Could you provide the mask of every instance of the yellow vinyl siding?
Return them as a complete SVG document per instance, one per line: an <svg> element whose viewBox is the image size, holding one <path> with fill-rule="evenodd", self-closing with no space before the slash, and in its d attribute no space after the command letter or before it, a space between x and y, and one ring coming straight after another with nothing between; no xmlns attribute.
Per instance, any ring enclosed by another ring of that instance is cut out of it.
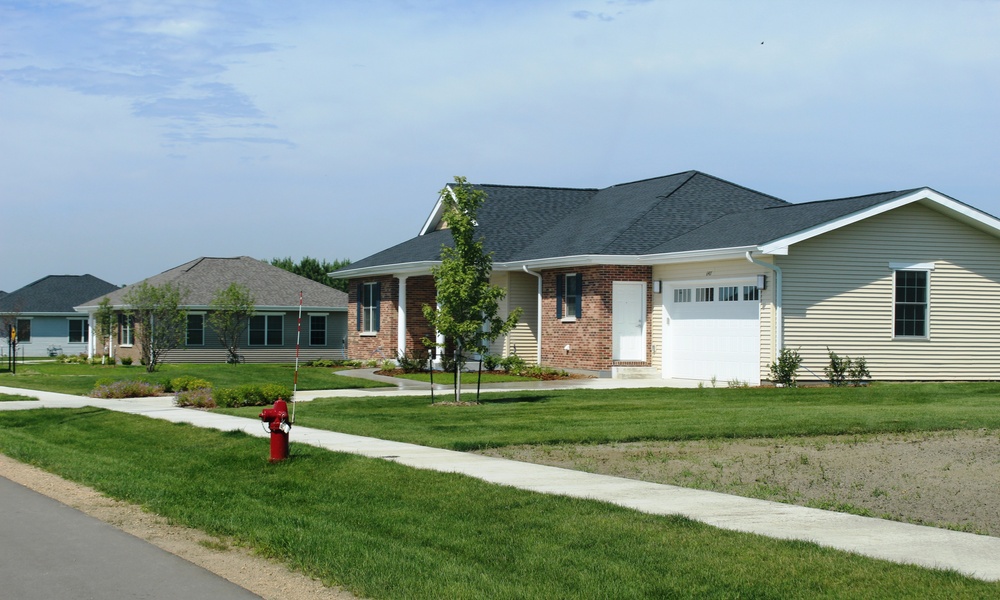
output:
<svg viewBox="0 0 1000 600"><path fill-rule="evenodd" d="M828 362L827 347L841 355L864 356L874 380L944 380L991 379L1000 377L1000 252L1000 241L924 206L912 204L791 246L788 256L775 257L784 271L785 346L799 351L804 360L801 379L823 379L823 368ZM893 338L893 274L889 262L934 263L935 269L930 272L929 335L928 339Z"/></svg>
<svg viewBox="0 0 1000 600"><path fill-rule="evenodd" d="M510 308L521 307L523 312L515 328L508 336L508 344L505 355L515 353L528 363L538 363L537 329L538 319L538 280L535 276L525 273L511 272L509 276L509 283L507 299Z"/></svg>
<svg viewBox="0 0 1000 600"><path fill-rule="evenodd" d="M774 271L755 265L744 259L731 259L718 261L657 265L653 269L653 279L663 281L665 286L672 281L686 281L711 280L733 278L750 278L760 274L766 275L767 279L766 289L761 292L760 331L760 365L761 379L766 379L769 374L769 365L774 359L772 352L774 330L772 326L774 315ZM653 323L653 338L656 348L653 365L662 370L662 350L665 342L664 317L663 303L669 299L663 294L654 294ZM772 257L754 256L766 262L773 262Z"/></svg>

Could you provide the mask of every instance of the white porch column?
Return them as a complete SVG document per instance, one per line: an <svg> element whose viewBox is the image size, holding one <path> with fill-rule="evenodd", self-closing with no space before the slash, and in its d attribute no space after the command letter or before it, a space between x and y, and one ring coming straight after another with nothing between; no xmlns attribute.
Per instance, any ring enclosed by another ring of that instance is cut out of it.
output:
<svg viewBox="0 0 1000 600"><path fill-rule="evenodd" d="M88 329L87 356L88 360L92 360L94 356L95 346L95 317L94 313L88 313L87 325Z"/></svg>
<svg viewBox="0 0 1000 600"><path fill-rule="evenodd" d="M406 311L406 302L407 292L406 285L408 276L402 275L396 275L399 281L398 304L397 339L397 357L406 355L406 330L407 326Z"/></svg>

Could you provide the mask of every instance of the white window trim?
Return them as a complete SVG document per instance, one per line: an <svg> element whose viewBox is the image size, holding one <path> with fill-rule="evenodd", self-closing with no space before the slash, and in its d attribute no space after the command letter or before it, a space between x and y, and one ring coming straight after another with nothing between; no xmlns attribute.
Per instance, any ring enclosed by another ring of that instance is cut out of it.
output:
<svg viewBox="0 0 1000 600"><path fill-rule="evenodd" d="M929 341L931 328L930 318L931 314L931 274L935 269L935 263L931 262L918 263L893 261L888 264L892 272L892 318L890 323L891 339L902 341ZM896 320L896 308L898 303L896 297L896 276L898 271L922 271L927 273L924 326L924 335L897 335L895 326Z"/></svg>
<svg viewBox="0 0 1000 600"><path fill-rule="evenodd" d="M567 272L558 275L563 278L563 292L562 297L558 299L562 304L561 311L563 315L559 321L563 323L572 323L577 321L575 306L573 311L568 310L569 306L566 300L569 296L568 291L570 279L573 278L574 282L578 272ZM574 296L577 302L581 302L581 291L577 290Z"/></svg>
<svg viewBox="0 0 1000 600"><path fill-rule="evenodd" d="M376 314L380 313L379 306L382 298L375 298L375 291L380 290L380 282L376 281L370 282L363 282L362 289L363 296L360 303L363 312L361 320L362 325L360 333L360 337L374 337L378 335L379 331L375 328L376 318ZM371 295L372 305L366 305L365 302ZM370 289L374 290L370 295L368 291Z"/></svg>
<svg viewBox="0 0 1000 600"><path fill-rule="evenodd" d="M71 317L67 319L67 344L84 344L89 343L90 328L89 327L89 317ZM74 321L82 321L82 335L85 339L78 341L72 341L69 329L69 323Z"/></svg>

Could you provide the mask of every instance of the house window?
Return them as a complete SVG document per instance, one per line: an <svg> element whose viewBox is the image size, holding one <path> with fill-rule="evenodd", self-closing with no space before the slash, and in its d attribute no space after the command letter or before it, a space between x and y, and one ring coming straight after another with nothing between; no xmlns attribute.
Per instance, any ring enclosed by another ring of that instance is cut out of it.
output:
<svg viewBox="0 0 1000 600"><path fill-rule="evenodd" d="M582 274L574 273L560 274L556 276L556 317L560 319L569 320L579 319L582 315Z"/></svg>
<svg viewBox="0 0 1000 600"><path fill-rule="evenodd" d="M283 315L255 315L249 318L249 328L248 326L249 338L248 343L252 346L278 346L282 345L283 337Z"/></svg>
<svg viewBox="0 0 1000 600"><path fill-rule="evenodd" d="M719 288L719 302L730 302L739 301L740 296L739 294L739 286L723 286Z"/></svg>
<svg viewBox="0 0 1000 600"><path fill-rule="evenodd" d="M310 346L325 346L327 342L327 319L326 315L310 315L309 320L310 330Z"/></svg>
<svg viewBox="0 0 1000 600"><path fill-rule="evenodd" d="M705 287L703 288L695 288L695 298L696 302L710 302L714 301L714 287Z"/></svg>
<svg viewBox="0 0 1000 600"><path fill-rule="evenodd" d="M87 326L87 321L84 319L69 319L68 322L69 326L68 339L69 343L85 343L89 341L89 329Z"/></svg>
<svg viewBox="0 0 1000 600"><path fill-rule="evenodd" d="M901 269L894 272L894 337L928 337L928 331L929 270L905 270Z"/></svg>
<svg viewBox="0 0 1000 600"><path fill-rule="evenodd" d="M358 287L357 310L357 329L365 334L373 334L378 332L380 328L380 316L381 282L360 283Z"/></svg>
<svg viewBox="0 0 1000 600"><path fill-rule="evenodd" d="M692 290L689 288L682 289L674 289L674 303L684 303L691 302L692 298Z"/></svg>
<svg viewBox="0 0 1000 600"><path fill-rule="evenodd" d="M748 286L743 286L743 301L760 301L760 289L755 285L750 285Z"/></svg>
<svg viewBox="0 0 1000 600"><path fill-rule="evenodd" d="M204 314L187 314L187 327L186 344L189 346L201 346L205 344L204 333Z"/></svg>
<svg viewBox="0 0 1000 600"><path fill-rule="evenodd" d="M134 345L134 316L119 313L118 317L119 321L118 334L118 343L122 346L130 346Z"/></svg>
<svg viewBox="0 0 1000 600"><path fill-rule="evenodd" d="M16 319L16 338L18 343L31 342L31 319Z"/></svg>

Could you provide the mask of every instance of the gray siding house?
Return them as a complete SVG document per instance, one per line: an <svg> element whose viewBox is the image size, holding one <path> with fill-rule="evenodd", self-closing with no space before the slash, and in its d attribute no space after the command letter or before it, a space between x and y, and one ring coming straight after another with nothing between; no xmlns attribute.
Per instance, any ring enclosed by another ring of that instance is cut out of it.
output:
<svg viewBox="0 0 1000 600"><path fill-rule="evenodd" d="M87 352L90 340L90 333L86 316L76 312L74 306L97 295L113 293L119 287L91 275L51 275L38 280L13 292L0 296L0 318L2 322L3 352L6 352L11 328L15 326L17 333L17 356L38 357L79 354Z"/></svg>
<svg viewBox="0 0 1000 600"><path fill-rule="evenodd" d="M239 349L246 362L264 363L291 362L295 361L297 336L300 360L346 358L347 294L259 260L244 256L229 258L202 257L143 280L150 285L157 286L169 283L179 287L186 295L184 308L188 315L188 332L184 345L165 354L163 362L213 363L226 361L227 353L206 319L212 299L216 293L234 283L247 287L254 296L256 313L250 320ZM106 348L100 348L93 342L88 350L92 355L110 355L118 359L127 356L138 362L139 358L132 325L120 311L117 328ZM124 298L138 283L104 295L92 297L75 308L87 314L92 328L95 313L106 296L117 311L125 308ZM299 329L300 294L302 299L300 336Z"/></svg>

